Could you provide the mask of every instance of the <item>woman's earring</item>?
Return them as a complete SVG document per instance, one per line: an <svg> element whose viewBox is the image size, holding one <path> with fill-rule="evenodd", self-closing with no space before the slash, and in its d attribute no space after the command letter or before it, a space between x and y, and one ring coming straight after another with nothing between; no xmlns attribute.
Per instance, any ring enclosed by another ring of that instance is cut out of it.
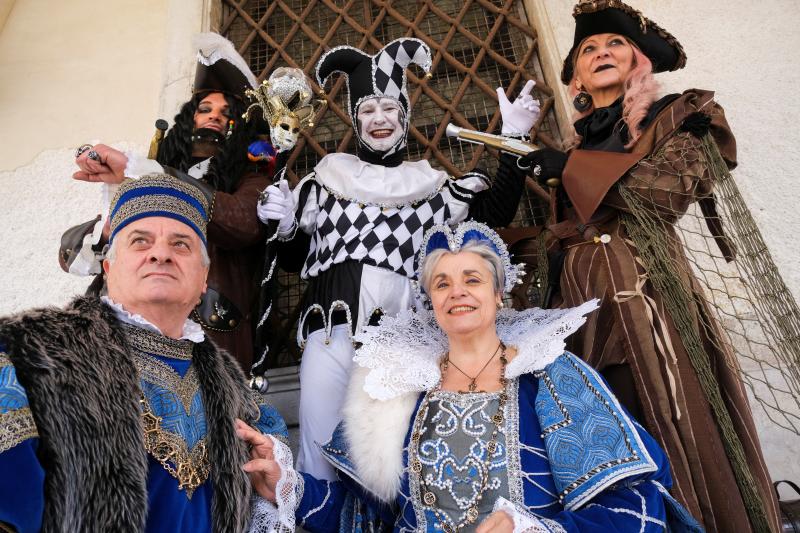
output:
<svg viewBox="0 0 800 533"><path fill-rule="evenodd" d="M500 302L497 302L497 309L500 310L504 308L504 303L502 301L498 301Z"/></svg>
<svg viewBox="0 0 800 533"><path fill-rule="evenodd" d="M592 98L590 94L586 92L581 90L575 97L573 101L573 106L579 113L583 113L587 111L591 108L592 104Z"/></svg>

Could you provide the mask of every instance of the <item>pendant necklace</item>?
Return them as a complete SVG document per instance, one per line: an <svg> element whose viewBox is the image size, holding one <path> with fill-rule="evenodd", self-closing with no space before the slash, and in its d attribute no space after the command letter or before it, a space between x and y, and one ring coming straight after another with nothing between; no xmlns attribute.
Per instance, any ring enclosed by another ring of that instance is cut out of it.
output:
<svg viewBox="0 0 800 533"><path fill-rule="evenodd" d="M443 375L447 370L449 365L451 365L462 374L470 380L468 387L468 391L458 391L461 392L476 392L477 386L476 381L481 374L488 366L501 349L501 346L505 351L505 347L501 341L495 351L477 374L473 377L468 374L458 367L455 363L450 360L448 352L442 364L442 369Z"/></svg>

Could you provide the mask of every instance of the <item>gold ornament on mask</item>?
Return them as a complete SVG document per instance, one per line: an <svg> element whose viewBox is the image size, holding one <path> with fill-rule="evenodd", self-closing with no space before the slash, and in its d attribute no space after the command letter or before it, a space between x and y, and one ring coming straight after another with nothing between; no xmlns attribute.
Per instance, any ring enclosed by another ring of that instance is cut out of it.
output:
<svg viewBox="0 0 800 533"><path fill-rule="evenodd" d="M314 126L314 121L318 113L327 103L324 99L312 99L313 93L305 76L299 69L287 68L279 68L272 74L268 80L264 80L257 88L246 90L245 95L253 102L247 109L243 116L246 120L250 120L253 113L260 108L262 117L269 126L275 145L278 137L289 139L284 141L284 145L275 148L285 150L289 148L286 143L294 144L301 130Z"/></svg>

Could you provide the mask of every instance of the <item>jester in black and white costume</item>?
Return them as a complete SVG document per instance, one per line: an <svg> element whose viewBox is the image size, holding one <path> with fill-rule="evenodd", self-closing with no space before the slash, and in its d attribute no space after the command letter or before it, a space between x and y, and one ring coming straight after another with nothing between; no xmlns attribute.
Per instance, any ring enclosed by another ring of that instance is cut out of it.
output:
<svg viewBox="0 0 800 533"><path fill-rule="evenodd" d="M261 221L278 220L278 239L291 242L287 249L308 251L300 275L310 282L298 326L298 343L304 349L300 373L300 444L298 468L322 479L335 479L334 471L321 455L317 443L327 442L341 417L340 410L353 363L353 333L384 315L393 315L412 306L415 298L411 283L414 273L414 258L426 230L436 224L456 224L471 217L496 227L508 225L515 214L525 179L514 156L502 154L497 175L493 183L485 173L472 170L458 180L432 167L427 160L412 162L405 160L410 114L405 69L413 62L429 73L432 65L430 49L419 39L403 38L392 41L373 56L349 46L336 47L321 57L315 72L321 88L336 71L347 77L348 109L357 141L357 154L335 153L325 156L291 192L285 180L268 188L257 211ZM526 137L539 115L539 104L530 94L534 84L530 80L512 104L498 88L504 135Z"/></svg>

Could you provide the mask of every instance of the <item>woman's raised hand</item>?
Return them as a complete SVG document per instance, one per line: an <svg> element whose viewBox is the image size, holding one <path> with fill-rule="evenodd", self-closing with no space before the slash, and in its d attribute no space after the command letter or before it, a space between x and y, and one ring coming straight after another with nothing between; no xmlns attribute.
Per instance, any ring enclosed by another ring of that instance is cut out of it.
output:
<svg viewBox="0 0 800 533"><path fill-rule="evenodd" d="M273 453L273 443L271 439L257 431L241 420L236 418L235 425L237 436L249 444L251 460L243 465L242 469L248 473L254 490L262 497L271 502L276 503L275 490L281 475L280 465L275 461Z"/></svg>
<svg viewBox="0 0 800 533"><path fill-rule="evenodd" d="M91 182L101 182L111 184L121 183L125 178L125 169L129 159L120 151L103 144L97 144L88 149L79 153L76 158L76 164L81 169L73 174L73 179Z"/></svg>

